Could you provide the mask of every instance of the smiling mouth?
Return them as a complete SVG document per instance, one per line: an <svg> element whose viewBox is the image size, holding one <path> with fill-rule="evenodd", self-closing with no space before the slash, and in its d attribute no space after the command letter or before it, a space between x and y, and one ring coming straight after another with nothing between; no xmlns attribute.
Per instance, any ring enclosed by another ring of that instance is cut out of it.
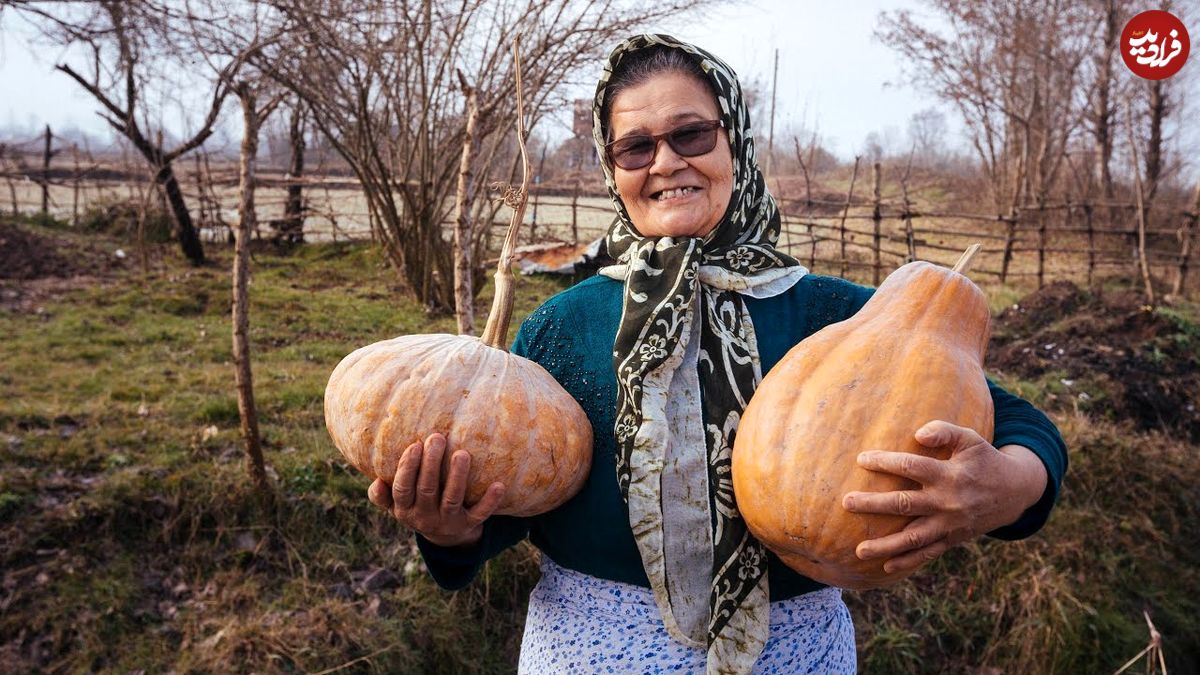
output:
<svg viewBox="0 0 1200 675"><path fill-rule="evenodd" d="M663 190L650 195L651 199L660 202L668 201L674 199L685 197L695 192L699 191L700 188L692 186L682 187L682 188Z"/></svg>

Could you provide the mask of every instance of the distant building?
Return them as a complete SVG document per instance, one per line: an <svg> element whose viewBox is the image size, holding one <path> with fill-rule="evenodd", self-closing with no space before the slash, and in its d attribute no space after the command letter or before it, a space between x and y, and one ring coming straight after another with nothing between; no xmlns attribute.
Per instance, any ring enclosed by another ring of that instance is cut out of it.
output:
<svg viewBox="0 0 1200 675"><path fill-rule="evenodd" d="M592 107L592 103L591 99L575 99L574 106L573 133L577 138L590 139L592 135L593 124Z"/></svg>

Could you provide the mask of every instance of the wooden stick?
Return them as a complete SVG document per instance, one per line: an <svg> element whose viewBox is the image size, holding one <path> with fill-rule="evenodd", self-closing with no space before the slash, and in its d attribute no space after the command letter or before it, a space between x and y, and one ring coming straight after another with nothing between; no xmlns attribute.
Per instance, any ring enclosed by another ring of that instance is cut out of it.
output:
<svg viewBox="0 0 1200 675"><path fill-rule="evenodd" d="M845 204L843 209L840 227L840 252L842 260L842 264L840 270L840 276L845 277L848 271L846 252L846 216L851 205L860 161L860 157L856 156L851 180L849 186Z"/></svg>
<svg viewBox="0 0 1200 675"><path fill-rule="evenodd" d="M517 122L516 129L523 171L522 184L519 190L509 190L504 200L514 209L501 253L495 276L495 294L492 307L481 340L486 344L495 348L507 351L507 332L514 299L513 292L514 280L511 270L513 253L524 217L528 194L530 167L524 136L524 123L520 53L519 48L520 34L514 40L513 49L516 89Z"/></svg>
<svg viewBox="0 0 1200 675"><path fill-rule="evenodd" d="M981 244L976 243L969 246L952 268L952 271L965 275L968 273L974 257L981 248Z"/></svg>
<svg viewBox="0 0 1200 675"><path fill-rule="evenodd" d="M1151 306L1156 305L1156 300L1146 254L1146 232L1145 211L1143 199L1143 188L1136 144L1133 132L1133 125L1134 121L1131 104L1127 102L1126 109L1129 122L1127 128L1134 173L1134 191L1136 199L1137 231L1137 250L1140 270L1144 285L1147 303Z"/></svg>
<svg viewBox="0 0 1200 675"><path fill-rule="evenodd" d="M457 73L466 102L467 115L456 190L454 221L454 267L455 313L459 335L474 335L474 299L472 277L472 223L469 212L468 192L472 186L472 159L475 142L478 113L477 97L475 89L469 85L463 72L459 69Z"/></svg>

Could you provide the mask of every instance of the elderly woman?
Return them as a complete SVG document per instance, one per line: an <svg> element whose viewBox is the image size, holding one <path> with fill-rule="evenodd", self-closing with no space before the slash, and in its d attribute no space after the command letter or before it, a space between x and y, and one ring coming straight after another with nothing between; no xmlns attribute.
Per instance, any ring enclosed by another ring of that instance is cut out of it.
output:
<svg viewBox="0 0 1200 675"><path fill-rule="evenodd" d="M527 536L542 552L542 578L531 596L520 660L520 672L854 672L856 665L853 626L839 589L825 587L787 568L752 537L732 505L728 476L735 423L761 377L798 341L862 308L872 290L834 278L816 276L775 248L781 219L756 163L747 109L733 71L717 57L664 35L628 38L611 53L594 97L595 137L618 219L607 238L608 250L620 263L548 300L523 323L512 350L540 363L580 402L594 427L594 457L588 482L577 496L552 512L528 520L490 515L505 487L496 483L477 505L462 504L470 456L437 434L405 451L393 485L375 481L369 498L415 530L422 555L437 583L451 589L467 585L483 562ZM851 511L918 515L903 533L861 543L859 557L885 559L887 570L916 569L951 547L985 533L1007 539L1029 536L1042 526L1054 502L1066 465L1065 447L1053 423L1027 403L992 385L995 413L994 446L970 430L934 420L916 435L920 443L956 450L937 470L915 474L896 452L863 453L861 465L918 479L923 487L914 493L850 493L842 504ZM447 476L441 476L441 458L453 452Z"/></svg>

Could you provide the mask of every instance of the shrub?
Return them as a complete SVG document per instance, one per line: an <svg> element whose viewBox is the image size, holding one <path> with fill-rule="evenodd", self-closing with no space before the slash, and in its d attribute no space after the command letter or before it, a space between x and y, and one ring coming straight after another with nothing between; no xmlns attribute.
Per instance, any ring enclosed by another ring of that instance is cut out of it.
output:
<svg viewBox="0 0 1200 675"><path fill-rule="evenodd" d="M88 231L99 232L130 241L136 241L138 237L139 212L143 206L135 199L106 196L90 204L80 219L80 227ZM145 242L160 243L171 241L172 219L169 213L163 210L155 200L151 200L144 213L144 232Z"/></svg>

